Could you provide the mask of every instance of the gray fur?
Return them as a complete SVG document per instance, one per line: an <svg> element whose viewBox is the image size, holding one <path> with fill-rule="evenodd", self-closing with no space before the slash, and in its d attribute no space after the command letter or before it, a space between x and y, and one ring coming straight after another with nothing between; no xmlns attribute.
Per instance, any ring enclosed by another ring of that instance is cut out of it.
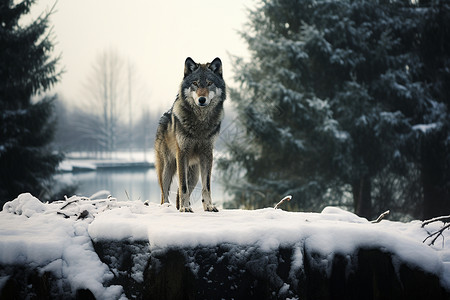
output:
<svg viewBox="0 0 450 300"><path fill-rule="evenodd" d="M221 122L223 118L223 103L226 97L226 88L222 73L222 64L219 58L214 59L211 63L197 64L190 57L185 60L184 77L178 95L171 109L162 116L157 132L155 144L156 160L156 168L161 191L161 204L169 202L168 195L173 176L177 173L179 185L177 195L177 209L183 212L192 212L190 205L190 196L200 176L202 184L202 202L205 211L218 211L212 203L211 194L211 172L213 161L213 144L220 130Z"/></svg>

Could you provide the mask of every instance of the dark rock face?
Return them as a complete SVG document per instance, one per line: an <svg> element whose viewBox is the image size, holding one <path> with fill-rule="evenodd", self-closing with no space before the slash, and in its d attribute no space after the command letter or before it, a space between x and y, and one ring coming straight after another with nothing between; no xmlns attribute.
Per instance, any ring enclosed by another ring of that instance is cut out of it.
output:
<svg viewBox="0 0 450 300"><path fill-rule="evenodd" d="M311 299L450 299L450 293L442 288L438 277L400 262L393 264L393 255L377 249L361 249L355 253L345 255L337 254L332 257L323 257L316 253L310 253L299 246L285 247L273 252L262 252L258 247L226 244L219 246L161 250L150 253L146 244L125 244L102 242L96 244L96 249L114 249L110 253L121 253L115 260L107 259L103 261L113 268L121 271L111 284L120 284L124 286L127 297L142 299L284 299L288 298ZM132 261L144 268L142 282L133 281L133 266ZM136 249L142 253L147 252L149 256L141 256L142 261L136 258Z"/></svg>
<svg viewBox="0 0 450 300"><path fill-rule="evenodd" d="M441 287L439 278L401 262L393 255L377 249L360 249L355 253L341 254L325 257L313 252L309 252L299 244L281 248L272 252L264 252L257 247L228 244L212 247L176 248L154 251L150 251L147 242L105 242L95 242L94 247L100 258L116 276L105 285L123 285L125 295L130 299L284 299L288 298L311 299L450 299L450 293ZM7 278L0 292L0 299L95 299L89 290L79 290L73 295L68 287L64 288L64 283L58 282L48 273L41 274L38 270L27 269L22 266L0 267L0 277Z"/></svg>
<svg viewBox="0 0 450 300"><path fill-rule="evenodd" d="M391 254L375 249L361 249L352 256L346 255L335 255L331 263L330 275L325 277L325 270L317 266L316 262L322 258L313 254L305 254L303 282L305 288L298 291L301 299L407 299L450 299L450 294L441 287L439 280L436 276L401 263L395 268Z"/></svg>
<svg viewBox="0 0 450 300"><path fill-rule="evenodd" d="M0 291L0 299L51 299L51 288L48 281L51 279L51 274L47 273L40 274L35 270L31 270L21 266L9 266L7 267L0 267L0 276L5 276L5 282L2 289Z"/></svg>
<svg viewBox="0 0 450 300"><path fill-rule="evenodd" d="M66 282L60 280L54 276L49 272L41 272L36 269L28 267L15 265L17 266L0 266L0 276L4 281L2 286L0 285L0 300L45 299L66 299L87 300L96 299L89 289L78 289L75 294L72 293L70 285Z"/></svg>

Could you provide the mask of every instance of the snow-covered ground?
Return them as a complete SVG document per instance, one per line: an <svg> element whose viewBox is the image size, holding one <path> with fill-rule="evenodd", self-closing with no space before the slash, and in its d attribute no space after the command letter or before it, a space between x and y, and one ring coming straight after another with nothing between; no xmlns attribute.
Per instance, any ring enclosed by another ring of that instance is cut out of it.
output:
<svg viewBox="0 0 450 300"><path fill-rule="evenodd" d="M24 264L42 271L50 271L58 278L68 281L73 292L83 287L92 291L97 299L113 299L126 298L122 286L110 286L106 284L113 276L111 270L100 260L93 247L92 241L110 240L115 241L148 241L151 251L173 246L192 247L203 245L212 246L224 243L255 246L266 252L274 251L280 247L301 243L306 249L311 248L330 258L337 253L351 253L361 247L377 248L393 254L401 261L435 274L440 278L443 286L450 290L450 245L440 238L433 247L422 242L430 232L440 229L443 223L437 222L422 228L420 221L405 223L384 220L374 224L349 212L333 207L327 207L320 213L299 213L270 208L250 211L246 210L222 210L217 213L202 212L201 203L194 207L194 214L179 213L174 206L151 203L147 205L140 201L119 201L113 198L101 199L74 196L66 200L45 204L29 194L22 194L13 201L6 203L0 215L0 265ZM299 250L294 256L294 263L300 267L304 261ZM0 280L0 290L9 277L5 274ZM447 241L449 237L448 229L443 235ZM140 274L131 274L138 279Z"/></svg>

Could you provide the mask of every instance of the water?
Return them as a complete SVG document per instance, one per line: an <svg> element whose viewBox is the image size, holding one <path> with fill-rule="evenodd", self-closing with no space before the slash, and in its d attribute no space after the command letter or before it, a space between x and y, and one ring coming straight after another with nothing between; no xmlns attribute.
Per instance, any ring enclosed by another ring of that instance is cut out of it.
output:
<svg viewBox="0 0 450 300"><path fill-rule="evenodd" d="M149 169L138 169L100 170L84 172L66 173L60 175L60 180L78 184L77 195L89 197L94 194L105 189L111 195L121 201L133 200L150 201L148 202L160 203L160 190L155 169L151 168ZM223 187L213 175L212 182L212 195L214 204L220 206L227 198ZM191 198L193 205L201 203L201 184L199 183L192 193ZM177 179L174 178L169 196L171 202L175 204L176 198Z"/></svg>

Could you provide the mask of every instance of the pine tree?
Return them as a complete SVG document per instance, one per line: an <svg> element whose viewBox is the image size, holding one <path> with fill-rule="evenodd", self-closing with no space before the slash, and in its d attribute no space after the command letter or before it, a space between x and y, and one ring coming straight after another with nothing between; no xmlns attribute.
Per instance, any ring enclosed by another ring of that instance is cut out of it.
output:
<svg viewBox="0 0 450 300"><path fill-rule="evenodd" d="M235 193L235 202L239 205L254 207L268 206L285 194L295 194L297 209L317 209L329 203L347 204L352 203L355 213L369 217L378 213L382 203L374 203L373 197L380 199L386 187L397 201L396 205L406 213L417 214L416 210L410 210L412 199L405 198L407 187L415 187L412 183L418 181L421 165L416 152L411 150L417 143L417 124L433 124L430 120L424 122L424 115L430 115L429 110L421 109L433 102L433 94L421 73L423 60L418 53L425 44L421 37L424 33L423 10L417 4L407 0L389 1L345 1L280 0L264 2L250 13L250 23L242 35L248 43L252 58L249 63L237 58L235 64L236 79L242 83L241 88L233 90L230 97L237 107L238 117L237 127L245 129L242 134L229 139L230 157L222 159L220 164L228 180L228 187ZM442 110L433 111L442 118ZM414 195L422 192L416 188Z"/></svg>
<svg viewBox="0 0 450 300"><path fill-rule="evenodd" d="M342 184L335 174L343 160L337 158L338 153L346 157L350 153L344 153L349 139L348 133L341 130L335 118L327 94L327 84L332 82L325 80L319 81L313 76L323 61L310 59L310 53L317 52L318 56L328 45L317 28L311 24L317 14L312 1L264 1L262 5L250 14L250 24L243 34L248 43L252 56L252 62L246 63L239 59L235 61L237 80L243 83L240 89L233 89L229 98L237 105L238 119L238 127L245 128L245 132L237 138L230 139L228 147L231 155L229 159L222 160L220 166L225 170L229 188L234 189L235 198L239 204L249 207L260 207L269 206L284 194L294 194L296 201L291 204L291 208L318 209L324 204L318 200L330 195L340 199L339 194L346 191L341 188ZM242 172L236 170L244 170L244 180L240 179ZM330 194L329 189L333 189L334 193Z"/></svg>
<svg viewBox="0 0 450 300"><path fill-rule="evenodd" d="M60 73L57 69L57 59L51 57L53 46L48 27L48 20L49 14L44 14L26 26L21 25L20 17L28 13L34 1L26 0L16 4L11 0L1 0L0 7L0 133L0 202L11 200L21 192L30 192L38 196L44 197L48 189L61 158L60 154L54 154L48 145L52 140L55 124L55 119L52 114L53 110L52 97L45 97L39 101L35 100L38 94L49 90L60 78Z"/></svg>

